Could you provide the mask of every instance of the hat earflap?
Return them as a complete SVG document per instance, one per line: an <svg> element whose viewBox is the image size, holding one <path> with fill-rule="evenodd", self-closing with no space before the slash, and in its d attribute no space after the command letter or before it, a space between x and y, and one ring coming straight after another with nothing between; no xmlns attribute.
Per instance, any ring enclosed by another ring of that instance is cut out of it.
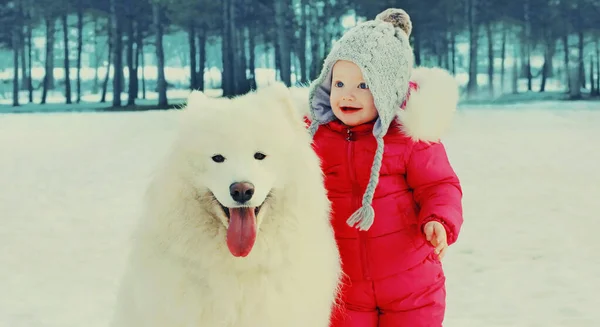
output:
<svg viewBox="0 0 600 327"><path fill-rule="evenodd" d="M382 164L384 149L384 143L383 136L376 135L377 147L370 175L369 183L363 196L362 207L352 214L347 221L348 226L359 228L359 230L366 231L373 225L375 213L372 206L372 202L379 179L379 175Z"/></svg>
<svg viewBox="0 0 600 327"><path fill-rule="evenodd" d="M310 134L311 137L315 137L314 136L320 125L318 120L313 118L308 128L308 130Z"/></svg>

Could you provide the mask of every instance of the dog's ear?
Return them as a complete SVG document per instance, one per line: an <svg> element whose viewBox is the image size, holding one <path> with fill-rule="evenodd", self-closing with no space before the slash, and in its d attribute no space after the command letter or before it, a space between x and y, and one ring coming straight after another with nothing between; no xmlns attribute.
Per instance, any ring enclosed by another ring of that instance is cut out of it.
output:
<svg viewBox="0 0 600 327"><path fill-rule="evenodd" d="M284 84L280 82L276 82L268 86L263 87L257 90L258 93L263 93L271 99L280 105L281 110L285 110L286 116L296 123L298 122L303 123L303 119L308 113L308 87L291 87L289 88Z"/></svg>
<svg viewBox="0 0 600 327"><path fill-rule="evenodd" d="M295 109L300 118L303 119L310 116L309 93L309 86L296 86L294 87L290 87L289 90L292 100Z"/></svg>
<svg viewBox="0 0 600 327"><path fill-rule="evenodd" d="M203 91L193 90L189 94L185 103L182 107L180 111L179 119L178 120L180 125L187 126L191 121L195 121L205 115L209 112L212 105L213 98L208 97Z"/></svg>

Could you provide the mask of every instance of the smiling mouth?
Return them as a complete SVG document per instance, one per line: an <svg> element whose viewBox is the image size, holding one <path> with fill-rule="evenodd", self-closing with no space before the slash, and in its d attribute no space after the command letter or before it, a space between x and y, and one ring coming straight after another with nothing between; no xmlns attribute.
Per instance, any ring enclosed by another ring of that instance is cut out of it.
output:
<svg viewBox="0 0 600 327"><path fill-rule="evenodd" d="M357 111L363 109L359 107L346 106L342 106L339 108L343 111L341 112L352 112Z"/></svg>

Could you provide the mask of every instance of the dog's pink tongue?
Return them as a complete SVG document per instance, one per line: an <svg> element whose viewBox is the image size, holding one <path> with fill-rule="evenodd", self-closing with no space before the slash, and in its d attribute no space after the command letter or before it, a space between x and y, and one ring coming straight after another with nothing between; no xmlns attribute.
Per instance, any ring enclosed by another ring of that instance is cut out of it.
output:
<svg viewBox="0 0 600 327"><path fill-rule="evenodd" d="M227 244L230 251L235 257L244 257L248 255L252 249L256 239L256 220L254 208L244 207L239 208L229 208L230 217L229 226L227 232Z"/></svg>

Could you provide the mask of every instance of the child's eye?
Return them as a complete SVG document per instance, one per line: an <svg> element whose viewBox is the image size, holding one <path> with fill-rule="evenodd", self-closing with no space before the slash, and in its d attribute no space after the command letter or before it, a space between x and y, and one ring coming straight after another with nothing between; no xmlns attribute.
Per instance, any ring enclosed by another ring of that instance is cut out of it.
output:
<svg viewBox="0 0 600 327"><path fill-rule="evenodd" d="M336 88L337 87L343 87L344 84L342 83L344 82L338 81L335 83Z"/></svg>
<svg viewBox="0 0 600 327"><path fill-rule="evenodd" d="M359 88L363 89L367 89L368 88L366 84L367 83L362 82L364 83L360 83L359 86Z"/></svg>

